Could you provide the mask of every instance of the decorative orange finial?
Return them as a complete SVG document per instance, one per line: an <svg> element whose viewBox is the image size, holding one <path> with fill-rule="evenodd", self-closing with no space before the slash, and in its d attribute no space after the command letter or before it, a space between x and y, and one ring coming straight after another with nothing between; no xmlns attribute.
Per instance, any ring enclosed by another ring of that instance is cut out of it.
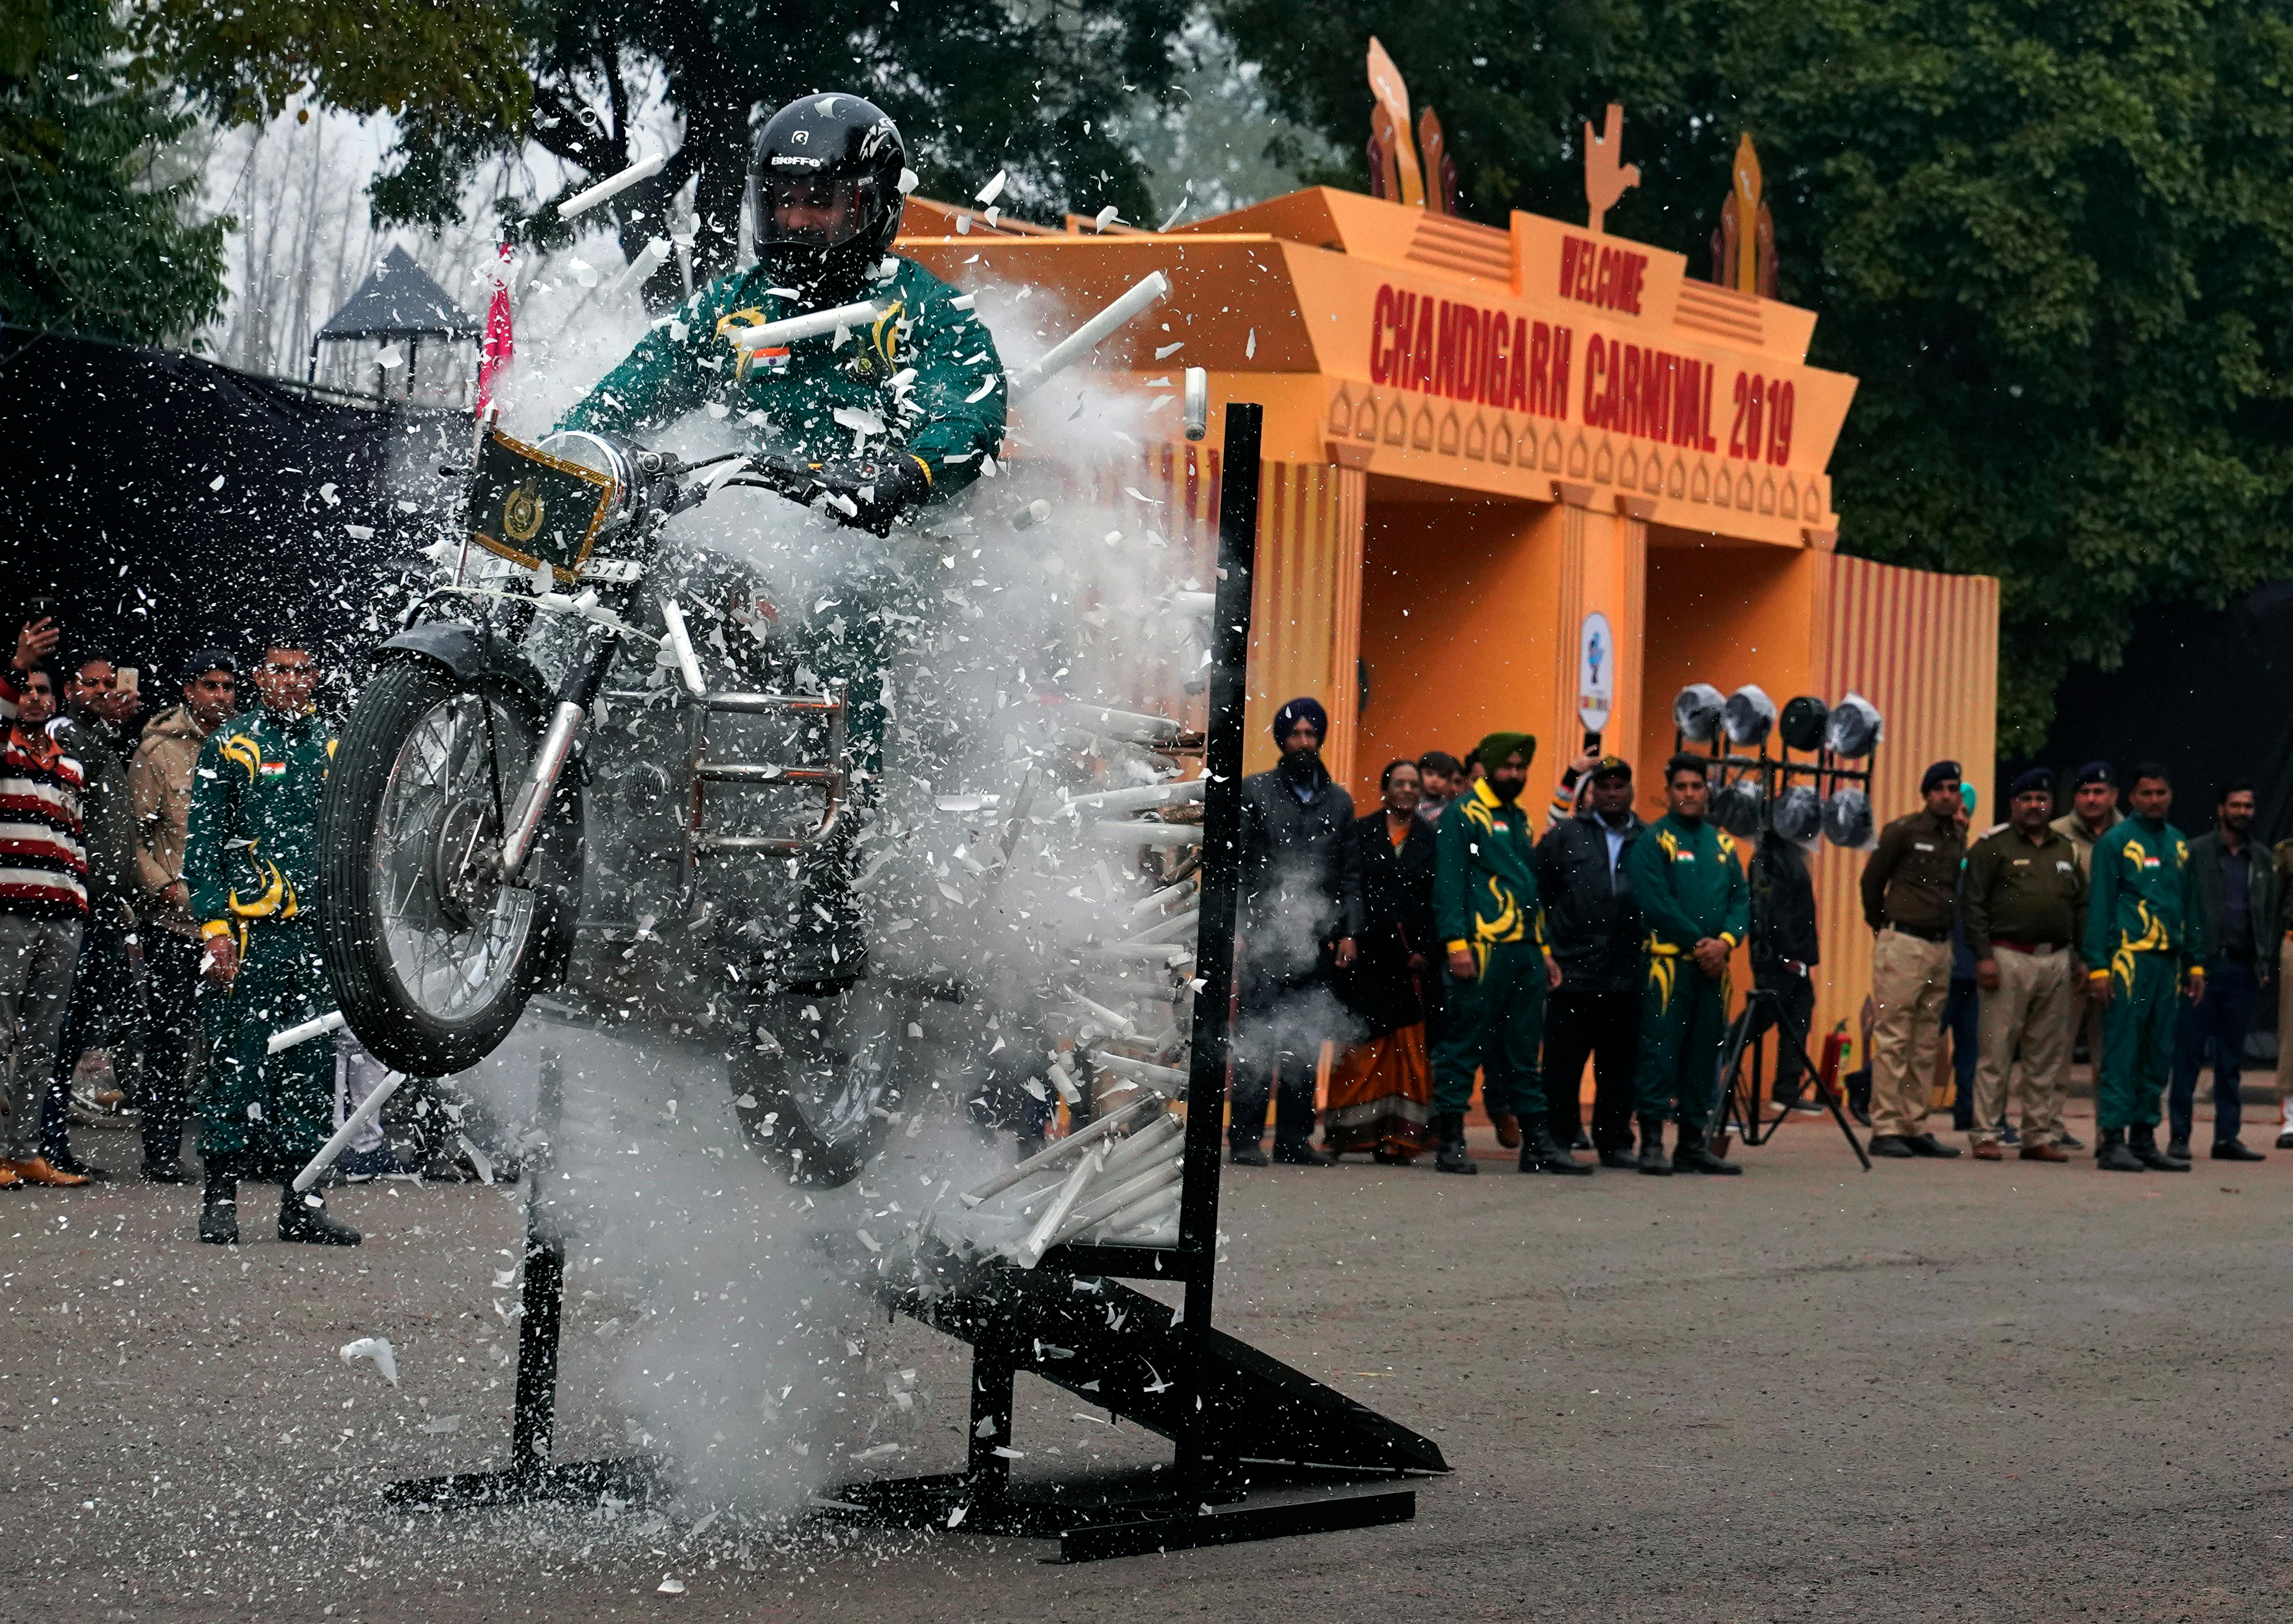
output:
<svg viewBox="0 0 2293 1624"><path fill-rule="evenodd" d="M1373 136L1385 143L1398 184L1398 202L1422 206L1426 192L1412 141L1408 90L1398 69L1376 37L1372 36L1367 54L1368 80L1376 105L1373 122Z"/></svg>
<svg viewBox="0 0 2293 1624"><path fill-rule="evenodd" d="M1637 165L1619 165L1623 117L1621 104L1610 103L1606 109L1605 134L1596 136L1589 121L1585 125L1585 179L1590 229L1595 232L1602 231L1605 214L1627 190L1639 184L1641 174Z"/></svg>
<svg viewBox="0 0 2293 1624"><path fill-rule="evenodd" d="M1765 224L1771 236L1776 228L1767 224L1760 199L1759 153L1752 145L1752 131L1746 131L1736 145L1736 164L1731 174L1736 183L1736 263L1729 266L1729 279L1741 294L1759 294L1759 227ZM1776 253L1771 242L1767 253Z"/></svg>

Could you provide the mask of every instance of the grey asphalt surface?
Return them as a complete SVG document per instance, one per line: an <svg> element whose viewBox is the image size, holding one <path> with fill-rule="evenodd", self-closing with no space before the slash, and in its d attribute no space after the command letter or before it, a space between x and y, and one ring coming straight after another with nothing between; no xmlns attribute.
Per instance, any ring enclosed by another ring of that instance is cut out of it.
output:
<svg viewBox="0 0 2293 1624"><path fill-rule="evenodd" d="M127 1186L0 1198L0 1620L681 1619L1081 1620L1112 1618L2281 1620L2293 1611L2292 1152L2175 1176L2102 1176L2090 1164L1884 1163L1863 1175L1827 1119L1794 1124L1735 1180L1520 1177L1493 1158L1474 1180L1365 1167L1228 1174L1220 1326L1438 1440L1455 1472L1421 1484L1419 1519L1402 1527L1073 1567L1044 1564L1049 1545L956 1535L839 1533L814 1522L591 1508L409 1519L385 1513L377 1491L393 1477L488 1465L506 1449L511 1341L491 1273L522 1232L514 1200L483 1187L363 1187L334 1199L369 1244L329 1253L259 1240L227 1251L190 1241L194 1192ZM963 1370L955 1344L871 1319L868 1381L905 1367L922 1395L898 1470L944 1469L960 1459ZM1022 1390L1022 1475L1154 1458L1151 1442L1041 1387ZM620 1451L626 1422L595 1395L604 1345L580 1327L606 1310L583 1298L570 1326L562 1457ZM344 1342L389 1334L404 1386L336 1356Z"/></svg>

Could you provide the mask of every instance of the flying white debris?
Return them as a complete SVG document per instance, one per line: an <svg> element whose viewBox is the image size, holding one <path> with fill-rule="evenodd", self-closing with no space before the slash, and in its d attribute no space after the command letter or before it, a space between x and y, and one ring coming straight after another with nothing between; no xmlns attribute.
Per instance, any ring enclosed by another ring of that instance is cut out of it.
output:
<svg viewBox="0 0 2293 1624"><path fill-rule="evenodd" d="M346 1366L354 1366L356 1360L370 1359L380 1375L394 1388L400 1384L393 1345L386 1338L361 1337L345 1345L338 1351Z"/></svg>

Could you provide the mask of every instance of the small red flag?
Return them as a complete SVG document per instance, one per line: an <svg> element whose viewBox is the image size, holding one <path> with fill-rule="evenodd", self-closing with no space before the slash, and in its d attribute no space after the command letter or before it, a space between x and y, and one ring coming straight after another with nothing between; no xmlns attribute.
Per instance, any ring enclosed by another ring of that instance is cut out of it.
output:
<svg viewBox="0 0 2293 1624"><path fill-rule="evenodd" d="M475 412L482 420L495 404L496 391L502 374L513 359L514 340L511 303L506 274L513 255L509 244L498 245L493 289L487 313L478 377Z"/></svg>

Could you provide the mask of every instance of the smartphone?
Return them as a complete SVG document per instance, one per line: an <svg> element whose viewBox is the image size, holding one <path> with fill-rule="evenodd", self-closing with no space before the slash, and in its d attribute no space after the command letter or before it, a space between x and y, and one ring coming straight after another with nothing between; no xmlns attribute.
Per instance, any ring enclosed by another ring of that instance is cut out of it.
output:
<svg viewBox="0 0 2293 1624"><path fill-rule="evenodd" d="M1587 730L1583 736L1583 754L1596 756L1601 753L1602 731L1596 730Z"/></svg>
<svg viewBox="0 0 2293 1624"><path fill-rule="evenodd" d="M121 692L139 692L140 672L137 667L117 667L117 686Z"/></svg>
<svg viewBox="0 0 2293 1624"><path fill-rule="evenodd" d="M35 625L43 620L54 620L61 614L61 606L59 601L51 597L41 596L32 599L24 609L22 625Z"/></svg>

